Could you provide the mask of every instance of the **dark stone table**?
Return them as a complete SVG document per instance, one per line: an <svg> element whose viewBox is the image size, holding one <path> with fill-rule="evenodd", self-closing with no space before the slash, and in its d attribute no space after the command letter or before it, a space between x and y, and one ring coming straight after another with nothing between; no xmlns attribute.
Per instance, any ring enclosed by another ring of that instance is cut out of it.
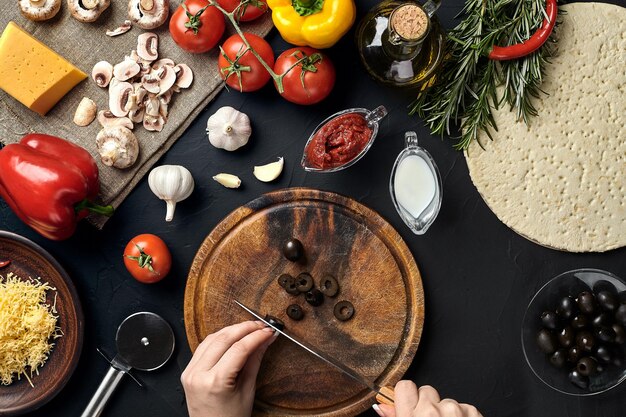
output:
<svg viewBox="0 0 626 417"><path fill-rule="evenodd" d="M104 412L104 416L169 417L188 415L179 376L192 356L185 338L183 318L183 296L188 269L200 243L222 218L234 209L265 192L287 187L305 186L343 193L376 210L398 230L412 251L422 273L426 299L426 319L421 345L405 377L419 384L432 384L445 396L475 404L485 416L618 417L626 416L626 385L592 398L574 398L552 391L534 376L525 362L520 341L520 326L528 301L543 284L562 271L583 267L601 268L626 278L626 248L601 254L573 254L547 249L524 239L502 224L484 203L471 182L463 155L452 149L452 141L431 137L418 118L406 115L412 95L375 85L360 66L351 36L347 36L329 52L338 69L337 86L328 100L314 107L299 107L282 100L271 85L254 94L223 91L164 157L159 164L182 164L192 171L197 185L191 198L179 204L173 223L164 222L165 204L152 194L144 178L101 232L83 223L73 238L61 244L45 240L19 221L4 203L0 201L0 228L31 238L53 254L73 277L85 310L85 343L78 367L64 391L32 416L67 417L80 415L109 366L96 351L97 346L113 354L116 327L128 314L142 310L158 312L172 324L178 344L171 361L159 371L138 374L146 387L140 388L129 379L123 381ZM391 113L382 123L380 136L366 156L350 169L330 175L306 174L298 164L305 140L318 122L335 111L351 107L374 107L383 103ZM391 166L403 146L403 133L408 130L417 130L422 145L434 156L443 177L444 196L441 214L425 236L414 236L402 222L393 208L388 189ZM150 286L137 283L125 270L121 255L127 240L140 233L156 233L168 243L174 258L172 273L163 282ZM231 154L211 147L204 130L207 117L226 104L246 112L252 119L254 135L249 146ZM277 156L285 156L285 171L275 183L262 184L252 176L252 166L274 161ZM221 171L240 175L245 185L239 190L227 190L210 178ZM438 14L446 27L452 27L463 1L445 1ZM288 48L275 30L268 37L277 53ZM358 0L360 17L375 1ZM375 416L373 410L363 415Z"/></svg>

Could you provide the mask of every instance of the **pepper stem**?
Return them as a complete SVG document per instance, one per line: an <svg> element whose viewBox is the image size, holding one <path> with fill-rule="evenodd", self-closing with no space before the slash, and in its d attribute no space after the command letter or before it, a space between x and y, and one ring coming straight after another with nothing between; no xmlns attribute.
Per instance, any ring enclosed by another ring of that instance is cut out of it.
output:
<svg viewBox="0 0 626 417"><path fill-rule="evenodd" d="M89 210L90 212L102 215L109 217L113 215L114 211L113 206L109 205L105 206L99 205L95 203L88 199L84 199L75 205L75 212L78 213L83 210Z"/></svg>

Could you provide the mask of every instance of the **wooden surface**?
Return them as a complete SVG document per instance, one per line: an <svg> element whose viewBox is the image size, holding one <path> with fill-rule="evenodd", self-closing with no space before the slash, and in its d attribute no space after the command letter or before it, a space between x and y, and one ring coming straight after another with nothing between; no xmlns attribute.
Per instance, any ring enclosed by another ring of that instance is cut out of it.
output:
<svg viewBox="0 0 626 417"><path fill-rule="evenodd" d="M0 260L11 260L11 264L0 270L0 274L4 276L11 272L24 279L31 277L47 282L57 290L56 308L58 315L57 325L62 329L63 337L57 339L46 364L39 369L39 374L32 377L34 388L30 386L26 378L14 382L8 386L0 385L0 416L20 415L37 409L55 396L65 385L74 371L82 349L84 320L80 302L73 284L64 269L43 249L29 240L9 232L0 231ZM54 303L54 291L49 290L47 294L48 303Z"/></svg>
<svg viewBox="0 0 626 417"><path fill-rule="evenodd" d="M376 213L351 199L337 194L295 187L266 194L231 213L214 229L202 244L192 264L185 293L185 325L192 351L209 334L221 328L251 318L232 301L237 300L264 314L271 314L284 320L288 332L318 350L340 361L367 379L381 385L394 385L402 376L412 361L419 343L424 319L424 300L420 272L407 246L394 229ZM284 338L279 338L267 351L257 382L255 416L352 416L364 411L375 402L375 394ZM303 296L291 296L278 286L276 279L282 272L295 275L304 271L310 272L317 283L325 272L337 276L341 291L335 299L326 298L322 306L314 308L304 302ZM307 260L303 263L291 263L282 256L281 244L291 237L298 238L304 244ZM351 320L341 323L333 317L333 305L344 298L354 304L356 312ZM294 301L304 307L306 317L298 323L286 317L285 308Z"/></svg>

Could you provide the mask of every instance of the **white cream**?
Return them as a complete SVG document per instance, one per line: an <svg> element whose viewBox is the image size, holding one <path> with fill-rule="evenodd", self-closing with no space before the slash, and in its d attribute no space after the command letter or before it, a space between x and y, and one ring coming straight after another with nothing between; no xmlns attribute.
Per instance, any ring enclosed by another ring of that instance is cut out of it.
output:
<svg viewBox="0 0 626 417"><path fill-rule="evenodd" d="M417 155L409 155L402 160L396 170L394 178L394 190L397 203L414 218L418 218L433 200L436 190L435 178L427 162L421 157Z"/></svg>

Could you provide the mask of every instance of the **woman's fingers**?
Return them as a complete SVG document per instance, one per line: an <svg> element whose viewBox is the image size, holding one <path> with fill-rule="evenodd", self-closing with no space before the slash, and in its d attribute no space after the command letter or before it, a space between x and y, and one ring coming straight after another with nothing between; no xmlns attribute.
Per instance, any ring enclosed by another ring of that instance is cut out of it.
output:
<svg viewBox="0 0 626 417"><path fill-rule="evenodd" d="M418 393L417 386L412 381L402 380L396 384L394 391L395 407L396 414L399 416L410 416L417 405L420 399L421 392Z"/></svg>
<svg viewBox="0 0 626 417"><path fill-rule="evenodd" d="M256 380L262 361L264 355L270 345L275 341L279 334L274 332L273 336L252 353L248 359L240 374L240 380L244 385L243 389L247 389L254 391L256 384Z"/></svg>
<svg viewBox="0 0 626 417"><path fill-rule="evenodd" d="M441 400L439 394L432 386L426 385L420 387L418 391L419 404L425 403L424 404L430 403L431 404L438 404Z"/></svg>
<svg viewBox="0 0 626 417"><path fill-rule="evenodd" d="M374 404L373 408L379 416L384 417L396 417L396 414L394 406L386 404Z"/></svg>

